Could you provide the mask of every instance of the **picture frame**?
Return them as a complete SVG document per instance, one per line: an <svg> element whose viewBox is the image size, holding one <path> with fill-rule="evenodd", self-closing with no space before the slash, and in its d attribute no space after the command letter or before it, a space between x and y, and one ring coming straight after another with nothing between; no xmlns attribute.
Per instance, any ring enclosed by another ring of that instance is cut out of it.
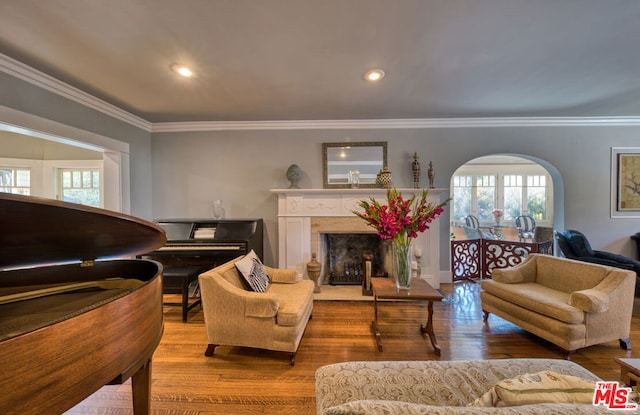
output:
<svg viewBox="0 0 640 415"><path fill-rule="evenodd" d="M640 147L612 147L611 152L611 218L640 218Z"/></svg>

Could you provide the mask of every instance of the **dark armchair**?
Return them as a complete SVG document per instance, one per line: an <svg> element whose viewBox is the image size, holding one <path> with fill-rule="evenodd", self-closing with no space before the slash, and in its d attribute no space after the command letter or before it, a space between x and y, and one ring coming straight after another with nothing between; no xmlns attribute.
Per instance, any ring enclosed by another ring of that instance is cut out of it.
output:
<svg viewBox="0 0 640 415"><path fill-rule="evenodd" d="M558 246L566 258L593 263L631 270L636 273L636 279L635 296L640 298L640 262L618 254L603 251L593 250L585 235L578 231L569 229L561 232L556 232Z"/></svg>

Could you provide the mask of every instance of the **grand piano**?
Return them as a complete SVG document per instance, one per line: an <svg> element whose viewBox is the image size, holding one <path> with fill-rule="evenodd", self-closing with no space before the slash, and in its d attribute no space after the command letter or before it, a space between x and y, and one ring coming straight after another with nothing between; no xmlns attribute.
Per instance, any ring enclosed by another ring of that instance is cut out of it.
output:
<svg viewBox="0 0 640 415"><path fill-rule="evenodd" d="M73 407L106 384L122 383L131 377L134 415L146 415L150 413L151 358L163 334L162 280L162 264L151 260L133 259L135 255L162 247L166 240L164 232L155 224L126 215L100 209L46 199L0 193L0 376L0 414L60 414Z"/></svg>

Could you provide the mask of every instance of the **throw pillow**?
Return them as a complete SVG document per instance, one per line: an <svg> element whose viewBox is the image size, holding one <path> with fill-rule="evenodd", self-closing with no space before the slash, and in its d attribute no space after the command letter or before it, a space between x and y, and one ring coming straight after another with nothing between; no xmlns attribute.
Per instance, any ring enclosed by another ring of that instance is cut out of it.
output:
<svg viewBox="0 0 640 415"><path fill-rule="evenodd" d="M242 276L250 289L257 292L265 292L269 284L270 280L269 276L260 260L253 250L239 261L235 262L235 267Z"/></svg>
<svg viewBox="0 0 640 415"><path fill-rule="evenodd" d="M591 404L596 386L595 381L586 380L570 375L564 375L551 371L544 371L535 373L521 375L515 378L502 380L481 397L472 402L469 406L490 407L500 407L547 403L560 403Z"/></svg>

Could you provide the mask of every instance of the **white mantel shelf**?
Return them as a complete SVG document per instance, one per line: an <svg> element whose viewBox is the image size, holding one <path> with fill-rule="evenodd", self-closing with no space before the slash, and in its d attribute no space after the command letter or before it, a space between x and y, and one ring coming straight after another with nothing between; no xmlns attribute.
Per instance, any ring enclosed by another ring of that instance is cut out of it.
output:
<svg viewBox="0 0 640 415"><path fill-rule="evenodd" d="M378 200L386 200L387 189L377 188L315 189L286 189L271 189L270 191L278 196L278 229L279 251L278 263L280 268L292 268L297 270L300 275L306 276L306 265L311 259L312 234L311 227L312 218L325 217L356 217L352 210L360 210L359 201L372 197ZM438 218L431 225L430 229L420 235L415 239L414 246L423 252L421 278L426 279L435 289L440 287ZM433 203L439 203L443 194L447 193L448 189L435 188L429 189L428 200ZM396 190L407 198L416 193L421 193L424 189L405 188Z"/></svg>

